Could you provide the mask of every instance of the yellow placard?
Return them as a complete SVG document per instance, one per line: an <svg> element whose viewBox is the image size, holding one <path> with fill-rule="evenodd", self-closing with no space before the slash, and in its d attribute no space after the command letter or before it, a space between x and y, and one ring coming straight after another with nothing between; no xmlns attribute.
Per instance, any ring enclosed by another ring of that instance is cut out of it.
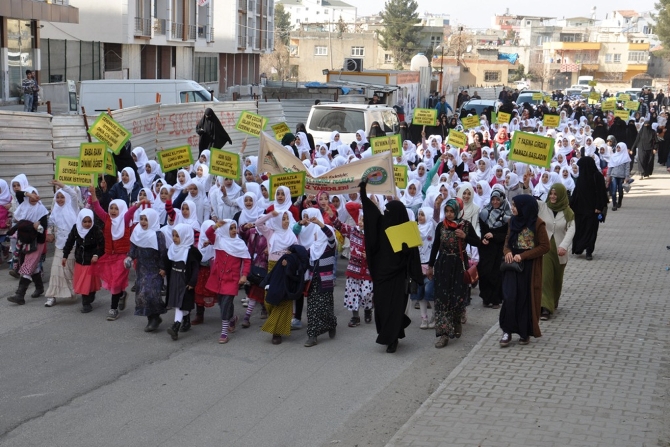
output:
<svg viewBox="0 0 670 447"><path fill-rule="evenodd" d="M554 108L558 107L558 101L557 101L551 100L553 101L549 101L548 105L550 106L548 107L552 107Z"/></svg>
<svg viewBox="0 0 670 447"><path fill-rule="evenodd" d="M418 225L416 221L409 221L402 224L389 227L385 230L386 234L393 249L396 253L401 251L403 248L403 244L407 244L407 247L412 248L421 246L423 244L419 230Z"/></svg>
<svg viewBox="0 0 670 447"><path fill-rule="evenodd" d="M560 124L560 116L558 115L545 114L543 118L543 123L546 127L557 128Z"/></svg>
<svg viewBox="0 0 670 447"><path fill-rule="evenodd" d="M211 154L209 170L209 174L236 180L239 180L241 175L240 168L240 156L239 154L217 149L211 149Z"/></svg>
<svg viewBox="0 0 670 447"><path fill-rule="evenodd" d="M106 152L105 161L105 169L104 174L116 177L118 174L116 168L116 166L111 149L107 148Z"/></svg>
<svg viewBox="0 0 670 447"><path fill-rule="evenodd" d="M259 137L264 128L267 123L267 119L261 116L247 111L243 111L240 116L235 126L235 129L250 135L257 137Z"/></svg>
<svg viewBox="0 0 670 447"><path fill-rule="evenodd" d="M601 97L600 93L596 92L590 92L588 97L590 101L591 100L596 101L600 101Z"/></svg>
<svg viewBox="0 0 670 447"><path fill-rule="evenodd" d="M541 92L537 92L532 94L532 100L535 101L540 101L543 99L543 95Z"/></svg>
<svg viewBox="0 0 670 447"><path fill-rule="evenodd" d="M626 121L628 120L630 116L630 112L626 110L615 110L614 112L614 116L617 117L618 117L624 121Z"/></svg>
<svg viewBox="0 0 670 447"><path fill-rule="evenodd" d="M54 176L55 180L67 185L76 186L91 186L92 182L91 174L79 174L79 159L75 157L68 157L60 156L56 158L56 166Z"/></svg>
<svg viewBox="0 0 670 447"><path fill-rule="evenodd" d="M394 175L395 183L397 188L403 189L407 188L408 182L408 167L404 165L394 165Z"/></svg>
<svg viewBox="0 0 670 447"><path fill-rule="evenodd" d="M403 143L402 138L400 134L395 134L397 135L392 135L388 137L390 141L390 145L392 154L395 158L402 155L403 147Z"/></svg>
<svg viewBox="0 0 670 447"><path fill-rule="evenodd" d="M548 169L550 166L553 153L554 140L552 138L540 136L532 133L517 131L514 133L508 158L512 160L528 164L544 167Z"/></svg>
<svg viewBox="0 0 670 447"><path fill-rule="evenodd" d="M543 99L544 101L549 102L553 99L552 98L550 95L545 95Z"/></svg>
<svg viewBox="0 0 670 447"><path fill-rule="evenodd" d="M627 110L632 111L636 111L639 109L640 103L637 101L626 101L624 105L624 108Z"/></svg>
<svg viewBox="0 0 670 447"><path fill-rule="evenodd" d="M511 115L510 113L502 112L498 112L497 116L498 124L504 124L509 123L511 119Z"/></svg>
<svg viewBox="0 0 670 447"><path fill-rule="evenodd" d="M601 103L601 109L604 111L612 111L616 109L616 99L609 99Z"/></svg>
<svg viewBox="0 0 670 447"><path fill-rule="evenodd" d="M193 162L193 157L190 146L186 145L166 150L157 151L157 156L162 172L168 172L176 169L190 166Z"/></svg>
<svg viewBox="0 0 670 447"><path fill-rule="evenodd" d="M91 127L88 129L88 133L99 141L105 143L115 154L119 153L131 136L131 133L106 113L101 113Z"/></svg>
<svg viewBox="0 0 670 447"><path fill-rule="evenodd" d="M281 174L271 175L269 182L270 189L269 193L270 197L274 197L276 190L279 186L285 186L289 188L291 197L298 197L305 194L306 172L302 171L303 172L294 172Z"/></svg>
<svg viewBox="0 0 670 447"><path fill-rule="evenodd" d="M463 148L467 146L467 135L461 132L451 129L448 135L447 144L452 147L459 148Z"/></svg>
<svg viewBox="0 0 670 447"><path fill-rule="evenodd" d="M469 116L471 117L467 117L461 118L461 122L464 128L464 129L468 129L476 127L480 125L480 120L479 116Z"/></svg>
<svg viewBox="0 0 670 447"><path fill-rule="evenodd" d="M79 174L100 174L104 172L105 168L105 162L106 144L104 143L95 142L91 143L80 143L79 170Z"/></svg>
<svg viewBox="0 0 670 447"><path fill-rule="evenodd" d="M271 126L271 128L275 134L275 138L279 141L281 141L284 135L291 132L291 131L287 123L283 122Z"/></svg>
<svg viewBox="0 0 670 447"><path fill-rule="evenodd" d="M412 124L416 125L435 126L437 119L437 109L416 108L413 112Z"/></svg>
<svg viewBox="0 0 670 447"><path fill-rule="evenodd" d="M632 100L630 94L620 94L616 99L619 101L624 102Z"/></svg>
<svg viewBox="0 0 670 447"><path fill-rule="evenodd" d="M588 80L588 85L592 87L595 87L597 85L597 81L593 80L589 81Z"/></svg>

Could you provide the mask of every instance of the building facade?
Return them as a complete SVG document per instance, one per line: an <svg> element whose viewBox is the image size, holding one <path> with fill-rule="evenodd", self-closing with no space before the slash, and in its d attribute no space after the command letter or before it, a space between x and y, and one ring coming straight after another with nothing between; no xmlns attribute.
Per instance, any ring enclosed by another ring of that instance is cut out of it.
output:
<svg viewBox="0 0 670 447"><path fill-rule="evenodd" d="M305 24L323 24L329 26L331 31L334 31L338 22L342 21L348 24L355 24L357 17L357 8L349 4L339 0L278 0L275 4L281 4L290 15L292 28L299 29Z"/></svg>

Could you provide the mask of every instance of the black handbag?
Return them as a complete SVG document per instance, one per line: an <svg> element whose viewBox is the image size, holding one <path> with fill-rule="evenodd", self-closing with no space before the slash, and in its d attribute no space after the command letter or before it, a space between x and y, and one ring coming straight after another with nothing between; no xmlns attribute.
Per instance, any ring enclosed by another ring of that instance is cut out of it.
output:
<svg viewBox="0 0 670 447"><path fill-rule="evenodd" d="M505 262L504 257L503 259L500 266L500 270L501 272L512 271L518 273L522 273L524 269L524 263L522 262L515 262L509 263Z"/></svg>
<svg viewBox="0 0 670 447"><path fill-rule="evenodd" d="M249 275L247 276L247 280L250 284L258 286L264 281L267 275L267 268L260 267L252 264ZM254 239L254 244L252 252L255 254L257 241L257 238L260 237L257 233Z"/></svg>
<svg viewBox="0 0 670 447"><path fill-rule="evenodd" d="M409 263L408 261L405 283L405 290L406 294L414 294L418 293L418 284L412 279L410 275L410 270Z"/></svg>

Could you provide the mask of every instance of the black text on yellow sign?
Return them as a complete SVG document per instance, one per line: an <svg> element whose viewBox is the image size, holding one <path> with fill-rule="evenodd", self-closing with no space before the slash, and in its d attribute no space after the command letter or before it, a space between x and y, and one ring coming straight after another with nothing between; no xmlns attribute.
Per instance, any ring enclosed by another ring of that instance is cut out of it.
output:
<svg viewBox="0 0 670 447"><path fill-rule="evenodd" d="M56 167L54 176L55 180L67 185L76 186L90 186L92 183L91 175L81 174L79 172L79 159L75 157L68 157L60 156L56 158Z"/></svg>
<svg viewBox="0 0 670 447"><path fill-rule="evenodd" d="M102 174L105 170L105 155L107 151L106 143L92 142L94 143L80 143L79 170L79 174Z"/></svg>
<svg viewBox="0 0 670 447"><path fill-rule="evenodd" d="M391 151L394 157L398 157L402 155L402 141L401 136L398 134L396 135L381 137L370 138L371 149L374 154L382 153L387 151Z"/></svg>
<svg viewBox="0 0 670 447"><path fill-rule="evenodd" d="M296 172L272 175L270 177L270 189L269 193L270 197L274 197L276 191L279 186L285 186L289 188L291 197L303 196L305 189L306 172L302 171L303 172Z"/></svg>
<svg viewBox="0 0 670 447"><path fill-rule="evenodd" d="M553 128L557 128L560 124L560 116L558 115L545 114L543 118L543 122L544 126Z"/></svg>
<svg viewBox="0 0 670 447"><path fill-rule="evenodd" d="M281 141L284 135L288 133L290 133L290 129L287 123L283 122L271 126L271 128L275 134L275 138L279 141Z"/></svg>
<svg viewBox="0 0 670 447"><path fill-rule="evenodd" d="M471 117L467 117L461 118L461 122L464 128L468 129L476 127L480 125L480 118L477 116L469 116Z"/></svg>
<svg viewBox="0 0 670 447"><path fill-rule="evenodd" d="M236 180L240 180L240 156L239 154L217 149L211 149L210 165L209 170L210 174Z"/></svg>
<svg viewBox="0 0 670 447"><path fill-rule="evenodd" d="M162 172L168 172L177 169L190 166L193 162L193 157L190 146L187 145L160 151L157 152L158 161L161 167Z"/></svg>
<svg viewBox="0 0 670 447"><path fill-rule="evenodd" d="M394 176L395 184L397 188L403 189L407 188L408 181L407 179L408 167L404 165L393 165L394 172Z"/></svg>
<svg viewBox="0 0 670 447"><path fill-rule="evenodd" d="M508 157L511 160L542 167L549 168L553 154L553 147L554 141L552 138L540 136L535 134L519 131L515 131L510 148L510 153Z"/></svg>
<svg viewBox="0 0 670 447"><path fill-rule="evenodd" d="M267 119L261 116L247 111L243 111L240 116L235 126L236 129L247 134L257 137L259 137L264 128L267 123Z"/></svg>
<svg viewBox="0 0 670 447"><path fill-rule="evenodd" d="M437 119L437 109L416 108L413 112L413 117L412 124L416 125L435 126Z"/></svg>
<svg viewBox="0 0 670 447"><path fill-rule="evenodd" d="M113 156L113 154L109 148L108 147L106 151L105 162L105 175L115 176L116 178L117 174L116 165Z"/></svg>
<svg viewBox="0 0 670 447"><path fill-rule="evenodd" d="M466 134L457 131L453 129L451 129L448 136L447 144L452 147L459 148L464 148L467 144L467 138Z"/></svg>
<svg viewBox="0 0 670 447"><path fill-rule="evenodd" d="M115 154L119 153L131 136L131 133L106 113L101 113L96 120L93 125L89 128L88 133L99 141L105 143Z"/></svg>

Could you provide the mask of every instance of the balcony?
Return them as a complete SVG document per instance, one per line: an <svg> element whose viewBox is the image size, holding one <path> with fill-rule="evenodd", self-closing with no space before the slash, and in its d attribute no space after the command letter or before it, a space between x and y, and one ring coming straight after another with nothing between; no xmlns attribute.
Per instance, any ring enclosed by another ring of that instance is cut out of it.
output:
<svg viewBox="0 0 670 447"><path fill-rule="evenodd" d="M597 50L599 51L601 47L601 43L595 42L547 42L543 44L543 49L546 50Z"/></svg>
<svg viewBox="0 0 670 447"><path fill-rule="evenodd" d="M135 28L134 35L135 37L150 38L152 34L152 18L147 18L135 17Z"/></svg>
<svg viewBox="0 0 670 447"><path fill-rule="evenodd" d="M198 38L201 38L206 40L206 42L213 42L214 40L213 27L205 25L206 26L198 26Z"/></svg>
<svg viewBox="0 0 670 447"><path fill-rule="evenodd" d="M190 40L195 40L197 35L197 26L195 25L186 25L188 26L187 31L188 29L187 39Z"/></svg>
<svg viewBox="0 0 670 447"><path fill-rule="evenodd" d="M246 49L247 45L246 46L246 41L247 37L246 34L240 34L238 37L238 49Z"/></svg>
<svg viewBox="0 0 670 447"><path fill-rule="evenodd" d="M171 23L171 38L174 39L178 40L183 39L183 35L184 25L180 23L172 22Z"/></svg>
<svg viewBox="0 0 670 447"><path fill-rule="evenodd" d="M158 19L154 18L153 20L154 24L154 34L157 35L165 35L166 33L166 19Z"/></svg>
<svg viewBox="0 0 670 447"><path fill-rule="evenodd" d="M247 9L247 0L238 0L238 10L247 12L246 11Z"/></svg>
<svg viewBox="0 0 670 447"><path fill-rule="evenodd" d="M635 71L646 72L648 68L648 64L646 63L641 63L629 62L626 66L626 71Z"/></svg>

